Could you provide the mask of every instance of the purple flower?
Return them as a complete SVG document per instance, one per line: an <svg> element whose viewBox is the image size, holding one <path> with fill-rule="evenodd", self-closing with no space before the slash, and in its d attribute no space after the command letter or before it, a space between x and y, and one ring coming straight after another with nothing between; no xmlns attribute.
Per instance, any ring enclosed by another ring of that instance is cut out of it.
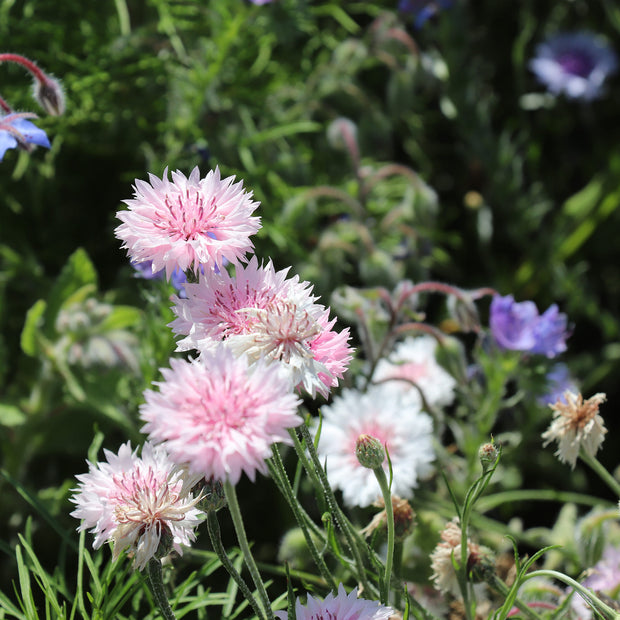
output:
<svg viewBox="0 0 620 620"><path fill-rule="evenodd" d="M20 146L27 148L29 144L51 148L51 145L45 132L26 119L24 114L18 113L11 113L0 117L0 162L7 150ZM27 116L35 116L33 115L27 114Z"/></svg>
<svg viewBox="0 0 620 620"><path fill-rule="evenodd" d="M551 358L566 350L565 340L568 335L567 328L567 316L559 312L555 304L549 307L541 316L534 302L528 301L516 303L511 295L504 297L496 295L491 302L490 313L490 326L492 335L500 348L505 349L541 354Z"/></svg>
<svg viewBox="0 0 620 620"><path fill-rule="evenodd" d="M606 77L617 70L617 55L599 36L585 32L561 33L551 37L536 47L536 57L529 62L529 67L536 75L540 82L544 84L552 94L564 93L567 97L588 100L597 99L602 93L602 87Z"/></svg>
<svg viewBox="0 0 620 620"><path fill-rule="evenodd" d="M414 26L417 30L422 27L426 21L435 15L443 8L449 8L452 4L452 0L400 0L398 4L398 10L404 14L411 14L414 18Z"/></svg>

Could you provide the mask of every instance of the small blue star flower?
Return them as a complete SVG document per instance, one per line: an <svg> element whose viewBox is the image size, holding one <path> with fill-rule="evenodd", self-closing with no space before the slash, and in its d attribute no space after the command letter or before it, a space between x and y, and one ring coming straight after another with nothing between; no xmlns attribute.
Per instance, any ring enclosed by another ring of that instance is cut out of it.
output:
<svg viewBox="0 0 620 620"><path fill-rule="evenodd" d="M31 117L35 115L23 113L11 113L0 117L0 160L1 162L7 150L21 146L26 148L30 145L36 145L51 149L51 145L45 132L37 127L25 118L27 116Z"/></svg>
<svg viewBox="0 0 620 620"><path fill-rule="evenodd" d="M398 10L404 14L408 14L414 16L414 27L417 29L421 28L424 24L427 21L442 9L449 8L452 4L452 0L400 0L398 6Z"/></svg>

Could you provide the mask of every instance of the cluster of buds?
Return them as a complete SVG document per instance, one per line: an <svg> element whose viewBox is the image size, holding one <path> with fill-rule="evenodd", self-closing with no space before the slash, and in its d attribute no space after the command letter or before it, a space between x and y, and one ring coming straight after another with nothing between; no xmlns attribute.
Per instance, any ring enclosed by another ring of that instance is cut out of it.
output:
<svg viewBox="0 0 620 620"><path fill-rule="evenodd" d="M2 112L0 116L0 161L2 159L6 150L17 147L30 152L34 146L52 147L45 132L28 120L38 116L32 112L16 112L1 95L0 97L0 108ZM43 71L31 60L18 54L8 53L1 53L0 58L0 63L9 62L18 64L25 68L33 78L33 96L40 106L50 115L61 115L64 111L65 105L64 94L60 82Z"/></svg>

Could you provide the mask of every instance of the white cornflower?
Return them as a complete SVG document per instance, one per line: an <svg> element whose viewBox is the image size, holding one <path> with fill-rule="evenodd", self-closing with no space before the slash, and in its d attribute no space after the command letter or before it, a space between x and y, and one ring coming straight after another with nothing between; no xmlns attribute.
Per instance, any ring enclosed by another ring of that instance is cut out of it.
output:
<svg viewBox="0 0 620 620"><path fill-rule="evenodd" d="M365 393L355 390L345 390L328 406L322 407L322 424L318 449L319 454L326 462L327 475L330 483L333 487L342 491L345 504L352 506L370 506L381 494L380 487L372 470L361 465L356 455L356 442L360 435L366 434L378 439L387 449L393 468L392 494L411 499L419 478L429 475L434 457L432 442L432 422L430 416L420 410L419 405L390 384L374 385ZM388 472L387 456L383 463L384 470ZM319 425L315 425L314 433Z"/></svg>
<svg viewBox="0 0 620 620"><path fill-rule="evenodd" d="M430 406L447 406L453 401L456 382L452 376L438 364L435 357L437 345L436 339L428 334L416 337L410 337L398 344L389 358L380 360L373 375L373 382L389 381L396 388L407 392L412 396L419 399L419 391Z"/></svg>

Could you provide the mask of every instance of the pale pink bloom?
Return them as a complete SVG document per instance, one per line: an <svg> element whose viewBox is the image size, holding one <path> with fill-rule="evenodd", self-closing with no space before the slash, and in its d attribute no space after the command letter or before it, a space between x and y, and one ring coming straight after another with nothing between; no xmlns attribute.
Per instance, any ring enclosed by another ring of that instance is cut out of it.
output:
<svg viewBox="0 0 620 620"><path fill-rule="evenodd" d="M321 408L322 422L318 450L321 459L325 460L328 479L332 487L342 491L344 502L350 506L368 506L381 496L381 491L373 471L361 465L356 455L356 442L360 435L367 434L377 439L387 448L393 469L392 494L411 499L419 478L429 474L434 456L431 418L419 409L418 404L390 385L383 384L370 387L366 393L355 390L345 390L328 405ZM384 471L388 472L387 455L383 464ZM316 434L318 424L313 428Z"/></svg>
<svg viewBox="0 0 620 620"><path fill-rule="evenodd" d="M373 601L357 598L357 587L347 594L341 582L338 587L338 593L335 597L331 591L322 602L308 594L305 606L298 598L295 605L295 616L297 620L388 620L394 612L393 608L383 606L377 601ZM287 613L279 610L275 615L282 620L286 620Z"/></svg>
<svg viewBox="0 0 620 620"><path fill-rule="evenodd" d="M118 455L104 449L107 462L89 463L89 473L76 476L80 484L71 500L77 507L70 515L83 520L78 530L90 529L95 536L93 547L98 548L108 540L113 542L113 556L115 560L125 548L134 559L134 566L142 570L158 550L162 537L172 540L172 547L179 553L195 539L194 529L201 522L203 513L195 507L200 498L192 496L191 489L201 478L189 475L186 468L181 468L171 461L164 448L145 443L139 458L136 450L132 452L131 445L128 441L120 447Z"/></svg>
<svg viewBox="0 0 620 620"><path fill-rule="evenodd" d="M200 283L185 285L187 299L174 298L173 312L178 316L170 325L175 333L185 336L178 344L180 350L196 349L200 351L208 350L223 340L237 355L246 354L252 363L260 359L278 363L285 368L294 387L300 386L313 397L318 393L327 396L330 389L338 384L351 358L351 349L348 344L349 329L338 332L333 330L335 319L329 320L329 309L316 303L316 297L311 294L312 286L307 282L299 282L298 275L287 279L288 268L276 272L271 261L260 267L254 255L246 266L237 265L234 278L224 270L220 273L209 272L200 277Z"/></svg>
<svg viewBox="0 0 620 620"><path fill-rule="evenodd" d="M148 433L154 443L163 443L176 462L187 463L191 472L210 478L237 484L243 472L254 482L256 471L267 473L265 459L271 455L271 445L276 442L292 443L287 429L300 425L301 419L296 412L300 402L292 392L288 380L275 365L268 366L262 361L250 366L245 356L237 357L223 344L193 361L170 359L171 368L162 370L164 381L157 383L160 391L146 390L145 395L146 403L140 407L141 417L146 423L142 430Z"/></svg>
<svg viewBox="0 0 620 620"><path fill-rule="evenodd" d="M421 392L426 402L431 406L445 406L450 404L454 399L456 380L436 362L437 340L429 335L408 338L398 344L388 359L380 359L373 375L373 381L377 382L388 381L397 389L409 392L412 397L419 398Z"/></svg>
<svg viewBox="0 0 620 620"><path fill-rule="evenodd" d="M168 171L166 167L162 179L149 173L149 183L137 179L134 188L134 198L124 201L130 209L116 213L123 223L114 230L117 238L121 239L132 261L136 263L151 261L152 274L165 269L167 280L176 269L198 273L200 266L221 266L224 260L235 262L245 259L245 254L254 247L249 237L260 229L260 218L250 216L260 203L251 200L252 192L244 192L241 181L233 184L235 177L221 179L218 167L201 180L199 168L195 167L188 178L179 171L172 172L172 182L168 178Z"/></svg>

